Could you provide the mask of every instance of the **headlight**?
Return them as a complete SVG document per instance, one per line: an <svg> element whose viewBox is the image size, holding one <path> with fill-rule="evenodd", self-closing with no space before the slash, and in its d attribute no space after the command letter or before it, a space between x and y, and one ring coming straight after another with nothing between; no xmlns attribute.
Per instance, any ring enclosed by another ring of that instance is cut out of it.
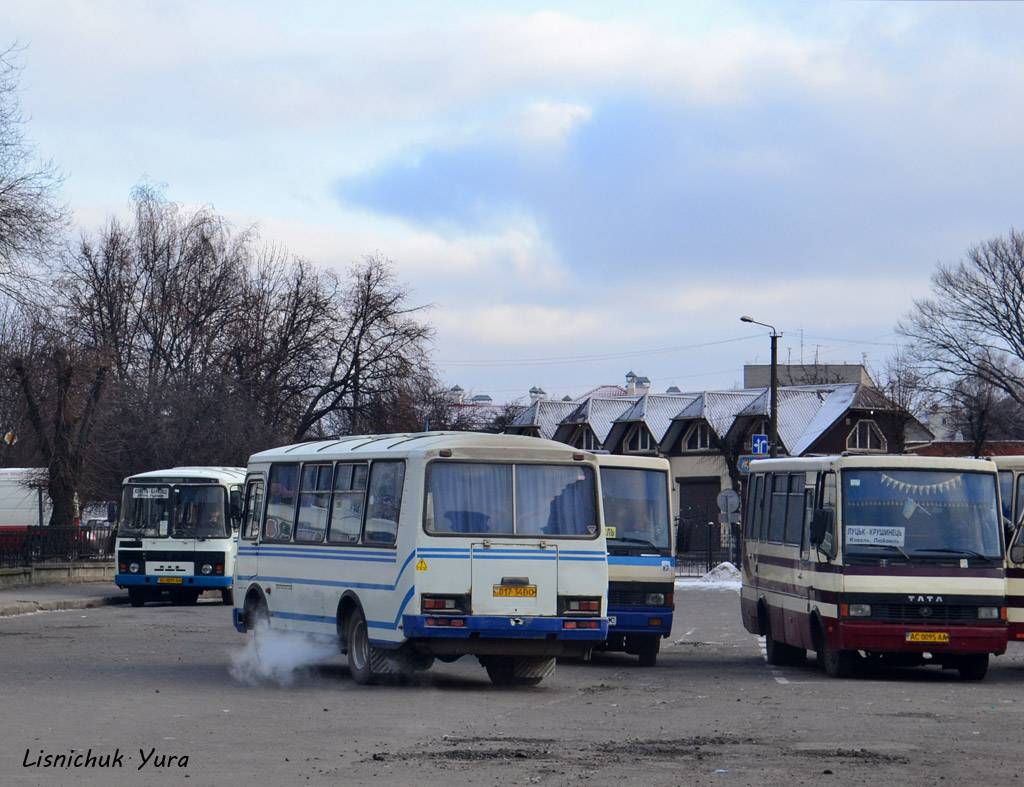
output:
<svg viewBox="0 0 1024 787"><path fill-rule="evenodd" d="M665 595L662 593L648 593L645 597L645 604L649 606L661 606L665 605Z"/></svg>
<svg viewBox="0 0 1024 787"><path fill-rule="evenodd" d="M850 604L848 613L850 617L870 617L872 612L870 604L856 603L854 604Z"/></svg>
<svg viewBox="0 0 1024 787"><path fill-rule="evenodd" d="M982 620L1000 620L1000 608L996 607L979 607L978 612L978 618Z"/></svg>
<svg viewBox="0 0 1024 787"><path fill-rule="evenodd" d="M207 563L202 565L200 570L203 575L210 575L213 571L213 566Z"/></svg>
<svg viewBox="0 0 1024 787"><path fill-rule="evenodd" d="M129 573L136 574L140 572L141 567L138 562L133 562L128 565L128 569Z"/></svg>

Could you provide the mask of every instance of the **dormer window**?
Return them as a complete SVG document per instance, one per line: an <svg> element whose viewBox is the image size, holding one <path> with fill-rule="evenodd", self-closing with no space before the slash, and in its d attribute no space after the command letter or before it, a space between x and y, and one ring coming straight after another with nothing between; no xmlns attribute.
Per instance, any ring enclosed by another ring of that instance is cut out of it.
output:
<svg viewBox="0 0 1024 787"><path fill-rule="evenodd" d="M656 445L650 433L644 425L636 425L630 432L625 445L625 453L653 453L656 449Z"/></svg>
<svg viewBox="0 0 1024 787"><path fill-rule="evenodd" d="M592 451L601 449L600 441L596 437L592 430L586 426L582 426L577 432L573 442L573 446L582 450Z"/></svg>
<svg viewBox="0 0 1024 787"><path fill-rule="evenodd" d="M684 437L683 442L683 449L686 451L694 451L707 450L711 447L710 440L710 430L707 423L703 421L698 421L692 425Z"/></svg>
<svg viewBox="0 0 1024 787"><path fill-rule="evenodd" d="M881 431L875 422L871 420L860 420L849 434L846 441L847 450L856 451L864 451L885 452L887 448L887 443Z"/></svg>

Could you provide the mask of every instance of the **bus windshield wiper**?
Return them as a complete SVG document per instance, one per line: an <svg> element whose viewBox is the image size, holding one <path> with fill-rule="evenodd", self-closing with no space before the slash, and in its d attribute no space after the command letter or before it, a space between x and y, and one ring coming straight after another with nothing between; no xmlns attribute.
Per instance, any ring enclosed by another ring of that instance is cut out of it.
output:
<svg viewBox="0 0 1024 787"><path fill-rule="evenodd" d="M933 553L947 554L966 555L987 560L999 559L995 557L988 556L969 548L928 548L914 550L914 554Z"/></svg>
<svg viewBox="0 0 1024 787"><path fill-rule="evenodd" d="M659 548L652 542L648 540L640 538L625 536L618 536L607 540L614 541L620 541L641 544L649 546L655 549Z"/></svg>
<svg viewBox="0 0 1024 787"><path fill-rule="evenodd" d="M889 544L857 544L856 547L865 547L877 549L884 549L894 551L898 551L908 562L912 562L909 554L901 547Z"/></svg>

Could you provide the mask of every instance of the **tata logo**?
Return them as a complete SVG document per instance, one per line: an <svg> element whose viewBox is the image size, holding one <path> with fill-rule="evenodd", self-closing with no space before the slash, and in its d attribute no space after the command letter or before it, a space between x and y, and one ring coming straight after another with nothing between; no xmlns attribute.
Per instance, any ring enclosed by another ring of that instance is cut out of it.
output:
<svg viewBox="0 0 1024 787"><path fill-rule="evenodd" d="M908 601L911 603L944 603L944 600L942 596L922 595L908 595Z"/></svg>

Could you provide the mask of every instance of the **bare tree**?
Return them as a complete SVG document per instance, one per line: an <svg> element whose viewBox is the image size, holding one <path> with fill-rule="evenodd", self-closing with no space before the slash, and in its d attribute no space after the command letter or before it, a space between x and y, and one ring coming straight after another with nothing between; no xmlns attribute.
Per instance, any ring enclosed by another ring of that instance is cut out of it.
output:
<svg viewBox="0 0 1024 787"><path fill-rule="evenodd" d="M76 392L81 386L79 371L63 349L57 348L51 354L52 373L51 402L48 409L53 418L45 418L36 383L45 377L45 372L33 369L24 357L11 358L10 366L21 387L27 408L27 419L33 431L47 470L47 488L53 506L50 524L56 526L71 526L78 515L78 493L82 486L85 451L90 442L90 436L107 371L102 365L94 370L85 392Z"/></svg>
<svg viewBox="0 0 1024 787"><path fill-rule="evenodd" d="M367 421L368 403L386 396L403 380L430 372L425 343L433 332L415 319L424 307L407 305L408 290L396 283L392 263L379 255L365 257L363 263L351 268L349 286L344 296L340 315L343 319L334 338L335 349L330 359L326 359L318 378L311 381L307 405L296 426L294 438L301 441L315 426L329 423L332 431L349 434L372 430L374 425Z"/></svg>
<svg viewBox="0 0 1024 787"><path fill-rule="evenodd" d="M877 389L891 405L879 410L880 420L887 422L886 432L891 435L894 442L890 447L890 452L900 454L905 453L910 431L915 428L919 429L920 420L934 401L936 392L934 386L909 353L898 347L877 376Z"/></svg>
<svg viewBox="0 0 1024 787"><path fill-rule="evenodd" d="M16 295L27 274L24 263L28 258L40 258L67 225L68 211L56 198L63 178L53 163L36 161L33 148L23 130L26 121L20 110L17 93L20 68L17 59L21 50L13 45L0 52L0 289Z"/></svg>
<svg viewBox="0 0 1024 787"><path fill-rule="evenodd" d="M915 309L899 323L897 330L911 340L911 351L922 372L933 377L949 376L955 379L974 378L999 390L1018 403L1024 405L1024 235L1011 229L1008 238L994 238L969 250L966 258L953 266L940 265L932 277L932 297L915 301Z"/></svg>

